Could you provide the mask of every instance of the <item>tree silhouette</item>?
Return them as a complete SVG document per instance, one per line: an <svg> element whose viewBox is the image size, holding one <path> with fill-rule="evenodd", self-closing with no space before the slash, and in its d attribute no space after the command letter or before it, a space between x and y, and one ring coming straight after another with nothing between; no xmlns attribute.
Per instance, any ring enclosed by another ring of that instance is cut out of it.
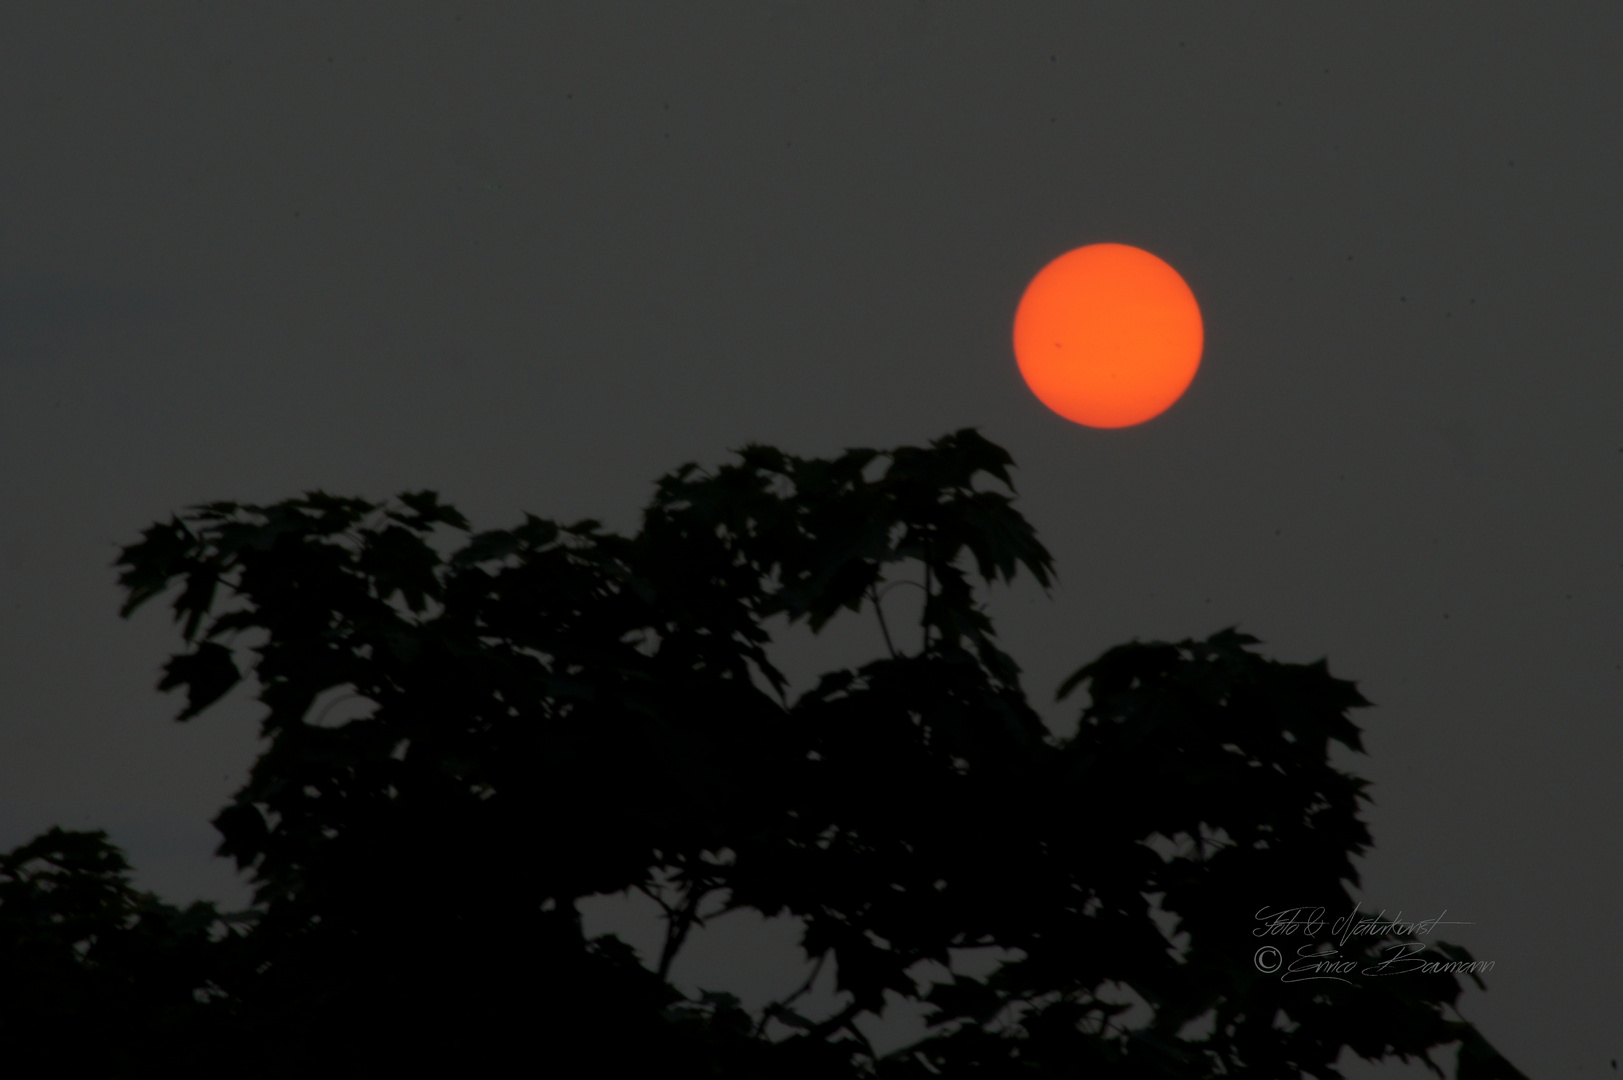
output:
<svg viewBox="0 0 1623 1080"><path fill-rule="evenodd" d="M1 1035L9 1047L41 1047L38 1032L101 1029L97 1050L56 1043L53 1061L80 1052L104 1075L305 1075L498 1066L597 1076L628 1068L684 1077L992 1076L1335 1077L1340 1053L1417 1058L1457 1043L1460 1080L1521 1078L1453 1009L1469 953L1398 928L1334 943L1322 930L1259 941L1265 909L1350 913L1355 857L1371 843L1359 813L1365 783L1329 765L1329 742L1362 749L1348 711L1368 703L1324 666L1275 663L1234 630L1200 641L1121 645L1076 672L1059 692L1087 691L1075 736L1055 738L1032 710L976 590L1024 570L1048 586L1052 559L1012 503L1009 455L970 429L915 447L810 460L754 445L711 474L690 464L661 479L635 536L527 517L516 529L479 533L431 491L380 504L316 493L264 507L212 502L149 528L119 556L125 615L167 593L188 649L167 662L159 689L185 689L182 721L199 715L248 676L264 709L264 748L243 788L215 820L224 854L252 873L253 907L230 917L201 904L183 913L128 888L122 859L101 834L52 832L0 860ZM669 983L672 962L705 918L744 908L802 920L807 961L833 969L841 1004L831 1015L805 1015L799 994L751 1015L726 993L687 998ZM874 611L887 652L791 698L765 623L777 615L819 631L836 616ZM664 947L651 971L618 938L584 936L577 901L628 889L653 897L665 917ZM931 1005L929 1035L903 1051L876 1054L859 1022L884 1013L888 995ZM882 593L902 581L924 590L917 632L885 623ZM1299 981L1254 959L1271 942L1291 965L1352 962L1354 974ZM952 950L989 946L1008 957L988 976L922 977L952 967ZM357 697L366 715L331 723L315 704L338 690Z"/></svg>

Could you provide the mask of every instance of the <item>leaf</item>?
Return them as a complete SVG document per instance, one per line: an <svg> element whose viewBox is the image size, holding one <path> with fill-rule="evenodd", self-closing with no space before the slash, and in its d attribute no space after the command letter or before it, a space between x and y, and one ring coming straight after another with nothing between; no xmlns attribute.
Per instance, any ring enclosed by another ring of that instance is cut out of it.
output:
<svg viewBox="0 0 1623 1080"><path fill-rule="evenodd" d="M1528 1078L1486 1042L1472 1025L1462 1024L1458 1027L1460 1042L1456 1064L1455 1080L1528 1080Z"/></svg>
<svg viewBox="0 0 1623 1080"><path fill-rule="evenodd" d="M149 526L142 534L143 541L120 548L120 557L113 565L124 568L117 583L127 591L127 597L119 612L121 617L127 618L148 601L166 590L175 576L183 570L194 550L196 539L190 530L177 518L172 517L169 523Z"/></svg>
<svg viewBox="0 0 1623 1080"><path fill-rule="evenodd" d="M440 503L438 494L430 489L406 493L398 495L398 501L409 509L410 514L394 510L387 511L387 516L419 532L428 532L437 524L445 524L461 531L467 531L470 527L466 518L452 506Z"/></svg>
<svg viewBox="0 0 1623 1080"><path fill-rule="evenodd" d="M242 679L229 648L214 642L201 642L192 653L173 657L164 666L165 675L156 687L162 692L181 686L187 687L187 705L175 719L183 721L193 718L224 695Z"/></svg>

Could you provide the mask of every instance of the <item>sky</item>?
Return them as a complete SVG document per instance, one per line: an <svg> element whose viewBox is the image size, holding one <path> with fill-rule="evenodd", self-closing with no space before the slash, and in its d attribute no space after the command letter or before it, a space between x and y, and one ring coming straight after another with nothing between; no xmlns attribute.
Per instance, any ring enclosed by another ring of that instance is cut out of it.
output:
<svg viewBox="0 0 1623 1080"><path fill-rule="evenodd" d="M717 465L751 441L807 456L915 444L972 425L1015 456L1018 503L1056 558L1060 584L996 589L990 607L1036 707L1058 731L1076 719L1053 688L1109 645L1241 628L1281 660L1327 660L1376 705L1357 714L1370 752L1341 762L1374 782L1362 895L1390 912L1463 921L1450 937L1495 964L1486 993L1468 989L1462 1011L1530 1077L1610 1076L1623 1051L1623 933L1612 902L1623 888L1623 503L1623 372L1619 365L1623 9L1604 3L934 4L908 1L225 6L207 3L10 5L0 11L0 462L0 849L49 827L104 828L131 855L137 882L175 902L248 896L208 824L254 760L258 706L242 692L186 725L155 681L180 638L158 604L122 621L113 560L149 524L206 499L271 502L313 489L372 498L431 487L487 529L536 515L632 529L656 477L688 460ZM1029 278L1061 252L1104 240L1142 246L1177 267L1200 301L1207 331L1203 365L1183 400L1146 425L1105 432L1048 413L1020 381L1009 340L1014 309ZM742 988L747 1002L794 983L792 928L747 923L707 930L678 983ZM831 658L873 656L878 629L858 626L785 647L805 679ZM635 906L608 897L589 912L593 924L647 936Z"/></svg>

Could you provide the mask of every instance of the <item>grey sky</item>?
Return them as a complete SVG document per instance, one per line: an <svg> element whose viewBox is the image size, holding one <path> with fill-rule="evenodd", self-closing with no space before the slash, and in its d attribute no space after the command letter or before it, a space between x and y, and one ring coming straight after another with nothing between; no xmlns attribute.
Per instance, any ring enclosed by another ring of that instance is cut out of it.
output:
<svg viewBox="0 0 1623 1080"><path fill-rule="evenodd" d="M993 608L1037 706L1059 726L1075 713L1049 703L1058 680L1106 646L1135 637L1199 636L1236 622L1285 660L1325 657L1379 706L1361 714L1371 755L1352 766L1376 782L1365 895L1393 909L1470 921L1452 936L1498 966L1466 1012L1530 1076L1611 1074L1623 939L1611 902L1623 886L1623 541L1623 380L1618 343L1623 13L1614 4L726 3L8 5L0 15L0 565L0 846L53 825L109 828L149 886L176 900L243 897L206 824L253 759L255 706L241 697L185 726L153 683L177 637L157 607L121 623L111 558L148 523L206 498L270 501L315 488L374 497L430 486L489 528L535 514L630 527L657 474L755 440L807 455L919 442L971 424L1015 454L1023 508L1058 559L1061 587L998 593ZM1200 375L1172 411L1138 429L1092 432L1049 415L1020 383L1008 342L1013 308L1029 276L1065 249L1102 239L1136 244L1170 261L1201 299L1209 343ZM871 647L856 627L825 651Z"/></svg>

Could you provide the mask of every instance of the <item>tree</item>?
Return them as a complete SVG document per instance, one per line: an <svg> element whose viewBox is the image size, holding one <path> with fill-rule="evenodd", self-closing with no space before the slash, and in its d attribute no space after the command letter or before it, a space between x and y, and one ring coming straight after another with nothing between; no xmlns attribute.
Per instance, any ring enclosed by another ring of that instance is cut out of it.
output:
<svg viewBox="0 0 1623 1080"><path fill-rule="evenodd" d="M1338 945L1335 960L1296 956L1328 944L1286 918L1258 925L1263 908L1346 913L1369 835L1358 814L1365 784L1328 763L1330 741L1361 750L1349 711L1367 703L1325 666L1272 662L1232 629L1204 641L1124 644L1077 671L1059 693L1088 692L1075 737L1054 738L1031 708L975 589L1026 571L1047 587L1053 562L1013 503L1008 454L969 429L918 447L807 460L755 445L712 474L688 465L661 479L635 536L527 517L517 528L479 533L430 491L379 504L315 492L266 507L213 502L151 527L120 555L125 615L167 593L188 649L168 661L159 689L185 689L187 721L250 676L264 709L265 748L244 787L215 820L225 854L253 873L255 904L230 923L212 910L164 914L171 970L196 993L156 1023L250 1076L503 1065L527 1056L593 1076L631 1067L677 1076L1038 1075L1333 1077L1340 1052L1411 1058L1457 1042L1460 1080L1521 1077L1465 1020L1449 1016L1469 954L1392 928ZM830 1016L802 1016L795 997L752 1017L724 993L690 1000L669 985L670 964L705 918L742 908L803 919L807 961L833 965L845 1005ZM774 615L820 630L838 615L877 616L887 654L792 697L770 651ZM575 906L580 898L633 888L655 898L665 915L665 945L651 971L614 937L585 938ZM888 993L933 1006L931 1035L897 1054L875 1054L858 1021L884 1012ZM1351 961L1363 975L1296 982L1259 969L1257 930L1303 930L1279 942L1295 964ZM917 978L927 961L950 967L952 949L991 945L1010 957L991 974L926 985ZM146 976L156 961L102 959L96 947L49 961L76 979ZM884 620L883 594L903 582L923 589L921 625L905 635ZM356 695L371 711L331 724L314 706L337 689ZM82 879L111 881L106 848Z"/></svg>

